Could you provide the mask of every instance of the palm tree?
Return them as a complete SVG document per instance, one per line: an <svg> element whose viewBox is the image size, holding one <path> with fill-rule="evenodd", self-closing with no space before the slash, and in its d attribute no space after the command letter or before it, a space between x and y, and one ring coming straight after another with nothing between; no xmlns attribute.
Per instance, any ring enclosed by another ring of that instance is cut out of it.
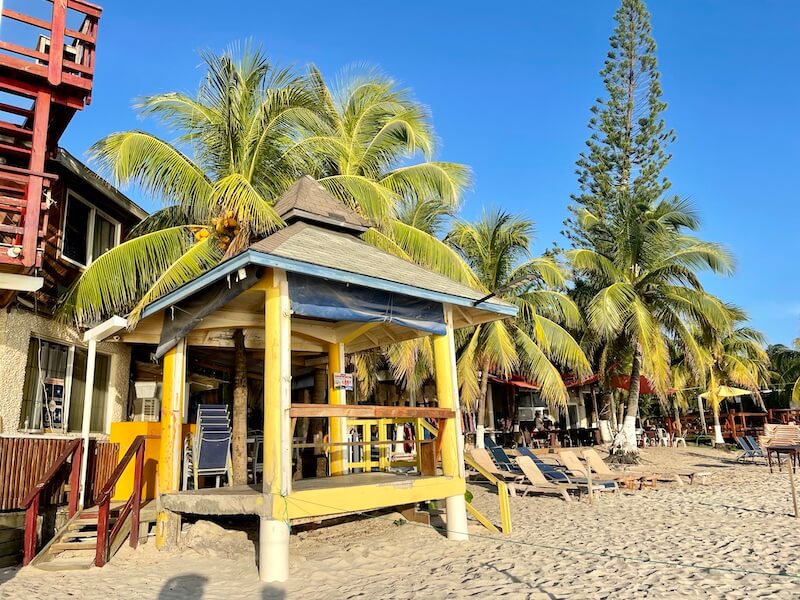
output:
<svg viewBox="0 0 800 600"><path fill-rule="evenodd" d="M686 355L674 366L676 387L687 388L692 384L696 385L695 390L705 389L714 418L715 444L723 444L719 414L720 403L724 397L720 394L720 386L737 386L748 390L761 403L761 387L767 382L769 374L769 358L765 349L764 338L761 333L743 324L747 318L746 314L738 307L726 305L725 308L729 315L731 325L725 329L719 330L708 327L694 327L693 332L700 350L698 362L689 366Z"/></svg>
<svg viewBox="0 0 800 600"><path fill-rule="evenodd" d="M767 351L773 370L771 374L771 382L776 386L776 396L781 400L786 399L786 406L795 407L800 406L800 340L795 340L792 348L781 344L769 345Z"/></svg>
<svg viewBox="0 0 800 600"><path fill-rule="evenodd" d="M533 228L532 221L498 210L489 210L475 223L457 221L445 239L464 259L473 271L481 289L517 306L519 311L516 319L490 322L462 332L459 342L460 354L457 365L462 402L477 409L480 434L484 421L489 372L507 376L518 372L540 386L541 395L551 406L567 404L568 396L559 367L576 371L581 377L590 374L590 366L580 346L565 328L576 329L582 324L577 306L563 292L565 280L560 267L551 258L531 258L529 249ZM478 435L478 443L482 445L482 436Z"/></svg>
<svg viewBox="0 0 800 600"><path fill-rule="evenodd" d="M623 427L614 442L614 452L634 459L636 454L635 425L639 401L640 376L646 376L662 398L666 396L670 374L669 345L670 339L685 349L692 361L699 362L701 350L692 334L691 323L703 324L720 330L730 326L729 315L720 301L705 292L697 276L697 270L706 269L716 273L729 273L732 269L732 257L718 245L700 240L685 233L697 229L699 223L688 204L678 199L663 200L654 205L640 204L625 196L617 202L612 218L602 222L587 211L581 215L585 226L594 229L594 234L603 239L604 253L590 249L577 249L566 252L580 276L589 280L597 291L588 303L587 316L591 328L605 340L624 339L630 356L630 384Z"/></svg>
<svg viewBox="0 0 800 600"><path fill-rule="evenodd" d="M115 312L129 313L129 320L134 323L145 305L247 246L252 238L265 236L284 225L272 207L275 200L297 176L293 170L274 168L292 133L318 119L315 100L302 79L288 70L274 67L260 50L234 48L220 55L203 54L207 72L195 98L175 91L144 98L138 106L143 115L155 117L165 128L178 134L175 144L143 131L116 132L98 141L90 151L99 168L118 185L136 185L146 194L161 200L163 208L141 222L123 243L100 257L89 266L63 300L63 310L80 325L91 323Z"/></svg>
<svg viewBox="0 0 800 600"><path fill-rule="evenodd" d="M409 392L412 405L425 382L433 378L433 348L430 338L424 337L405 341L389 346L360 353L353 356L361 394L366 398L372 394L377 383L378 371L388 367L392 372L394 380ZM399 203L395 212L397 220L438 240L445 226L445 221L454 216L454 206L439 198L424 199L408 198Z"/></svg>
<svg viewBox="0 0 800 600"><path fill-rule="evenodd" d="M380 248L468 284L476 283L469 269L455 252L438 238L423 219L437 219L452 213L458 208L463 190L470 182L470 171L465 165L431 160L435 152L435 138L429 112L405 90L399 88L395 81L375 71L345 74L332 90L315 67L311 67L309 82L323 118L309 122L283 156L283 160L312 175L337 198L363 215L374 227L364 235L366 240Z"/></svg>
<svg viewBox="0 0 800 600"><path fill-rule="evenodd" d="M134 324L147 304L247 247L253 238L266 236L284 224L271 206L298 174L287 164L277 169L282 152L291 142L293 133L319 120L316 99L302 79L286 69L274 67L259 49L234 48L218 56L209 53L202 56L208 70L196 96L173 92L143 98L139 106L143 115L157 118L164 127L179 134L174 144L144 131L129 131L112 134L94 144L91 154L100 167L118 185L134 184L162 201L164 207L140 223L123 243L99 257L83 273L62 300L62 315L84 326L111 314L128 314L129 324ZM233 408L233 470L235 483L246 483L246 441L247 382L244 337L238 330L234 334L236 369Z"/></svg>

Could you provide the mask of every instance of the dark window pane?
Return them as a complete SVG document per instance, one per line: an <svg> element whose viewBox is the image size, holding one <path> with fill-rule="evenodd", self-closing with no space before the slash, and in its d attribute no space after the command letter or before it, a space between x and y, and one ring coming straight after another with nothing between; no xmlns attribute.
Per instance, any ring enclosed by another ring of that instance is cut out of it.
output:
<svg viewBox="0 0 800 600"><path fill-rule="evenodd" d="M112 223L97 213L95 219L92 254L91 256L92 260L95 260L109 249L113 248L116 242L116 226Z"/></svg>
<svg viewBox="0 0 800 600"><path fill-rule="evenodd" d="M91 209L83 203L73 198L69 198L67 205L67 211L65 220L64 237L62 255L83 265L87 265L88 259L87 253L88 247L88 232L90 215Z"/></svg>
<svg viewBox="0 0 800 600"><path fill-rule="evenodd" d="M23 409L21 413L20 426L35 429L43 427L43 412L48 410L48 420L52 419L53 424L60 428L62 416L68 353L68 348L63 345L31 338L30 342L23 393Z"/></svg>
<svg viewBox="0 0 800 600"><path fill-rule="evenodd" d="M72 377L72 383L69 408L69 430L75 432L81 431L82 427L87 374L88 350L77 347L75 350ZM108 399L108 390L110 375L110 356L96 353L95 371L90 422L90 432L103 433Z"/></svg>

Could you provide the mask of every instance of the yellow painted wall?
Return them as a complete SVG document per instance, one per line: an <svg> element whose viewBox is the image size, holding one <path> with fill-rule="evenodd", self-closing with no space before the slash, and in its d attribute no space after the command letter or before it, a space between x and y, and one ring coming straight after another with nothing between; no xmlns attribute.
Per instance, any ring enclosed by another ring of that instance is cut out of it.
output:
<svg viewBox="0 0 800 600"><path fill-rule="evenodd" d="M110 441L119 444L119 452L118 461L122 458L136 437L140 435L155 436L156 439L148 439L145 448L145 454L143 500L155 499L156 494L158 466L159 459L161 426L160 422L116 422L111 424ZM118 482L112 500L127 501L133 490L134 463L132 460ZM182 438L195 429L194 424L183 425Z"/></svg>

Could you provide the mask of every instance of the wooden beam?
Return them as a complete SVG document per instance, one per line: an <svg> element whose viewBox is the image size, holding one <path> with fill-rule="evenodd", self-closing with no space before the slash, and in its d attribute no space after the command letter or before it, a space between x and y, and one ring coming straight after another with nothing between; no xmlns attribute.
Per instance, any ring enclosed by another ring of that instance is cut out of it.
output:
<svg viewBox="0 0 800 600"><path fill-rule="evenodd" d="M302 321L298 319L292 319L292 331L314 339L320 340L326 343L336 343L338 338L335 326L331 325L325 325L321 323L313 323L306 321Z"/></svg>
<svg viewBox="0 0 800 600"><path fill-rule="evenodd" d="M462 307L452 306L464 322L471 326L475 324L471 316Z"/></svg>
<svg viewBox="0 0 800 600"><path fill-rule="evenodd" d="M258 313L251 312L220 309L207 316L197 325L196 330L202 330L220 328L228 328L232 329L254 327L263 327L264 323L264 317L260 310Z"/></svg>
<svg viewBox="0 0 800 600"><path fill-rule="evenodd" d="M339 342L347 344L355 340L363 335L367 332L382 324L381 322L370 322L366 323L348 323L340 326L336 329L336 333Z"/></svg>
<svg viewBox="0 0 800 600"><path fill-rule="evenodd" d="M292 404L289 412L291 418L308 417L337 417L360 418L426 418L447 419L454 418L454 410L443 408L436 408L393 406L340 405L320 404Z"/></svg>

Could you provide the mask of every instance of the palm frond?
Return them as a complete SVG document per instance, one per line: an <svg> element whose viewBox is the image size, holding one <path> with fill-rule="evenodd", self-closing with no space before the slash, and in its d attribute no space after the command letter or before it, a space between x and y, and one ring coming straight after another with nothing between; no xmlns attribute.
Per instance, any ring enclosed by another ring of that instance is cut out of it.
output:
<svg viewBox="0 0 800 600"><path fill-rule="evenodd" d="M99 170L110 178L115 184L124 186L134 182L144 193L161 199L166 205L179 205L199 223L208 213L212 184L204 172L191 160L174 147L152 135L141 131L129 131L109 135L92 146L90 156L99 166Z"/></svg>
<svg viewBox="0 0 800 600"><path fill-rule="evenodd" d="M142 235L129 240L103 254L88 267L75 282L62 300L60 310L61 315L69 318L80 326L92 324L114 314L126 314L142 297L159 278L184 256L194 243L192 227L178 226Z"/></svg>

